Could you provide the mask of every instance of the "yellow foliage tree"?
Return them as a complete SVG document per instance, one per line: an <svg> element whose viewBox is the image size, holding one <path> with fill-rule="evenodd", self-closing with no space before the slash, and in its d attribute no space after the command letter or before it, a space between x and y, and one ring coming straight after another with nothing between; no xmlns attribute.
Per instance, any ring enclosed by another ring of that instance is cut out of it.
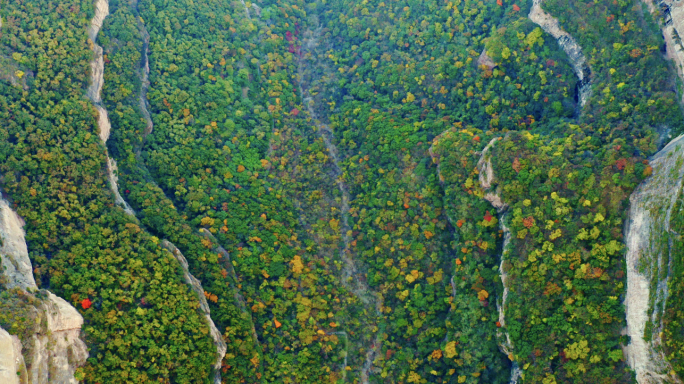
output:
<svg viewBox="0 0 684 384"><path fill-rule="evenodd" d="M292 267L292 271L295 273L302 273L304 265L303 264L300 256L296 255L291 262Z"/></svg>

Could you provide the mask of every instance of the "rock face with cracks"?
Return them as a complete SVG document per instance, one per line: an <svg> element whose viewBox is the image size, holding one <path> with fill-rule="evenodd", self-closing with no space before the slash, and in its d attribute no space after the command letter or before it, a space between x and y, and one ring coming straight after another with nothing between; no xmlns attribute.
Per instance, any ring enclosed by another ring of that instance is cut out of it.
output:
<svg viewBox="0 0 684 384"><path fill-rule="evenodd" d="M641 183L630 197L629 221L626 230L625 240L627 247L627 289L625 302L627 325L626 332L631 341L624 349L628 364L636 373L637 381L641 384L672 382L682 382L670 373L672 371L663 353L658 350L661 340L658 330L662 328L662 324L654 324L655 330L650 343L643 338L647 321L657 321L657 311L649 312L652 279L658 279L655 300L664 303L667 299L667 278L660 278L661 274L656 272L658 268L669 269L671 255L668 250L664 250L652 243L651 237L668 233L672 209L682 185L684 169L676 163L684 158L684 134L674 140L649 160L653 170L652 175Z"/></svg>
<svg viewBox="0 0 684 384"><path fill-rule="evenodd" d="M75 369L85 364L88 354L86 345L79 337L83 319L76 309L63 299L49 292L45 291L48 297L44 300L40 309L47 322L47 331L33 335L33 352L30 358L31 368L29 374L31 383L75 383L79 382L74 378ZM29 361L28 357L24 360Z"/></svg>
<svg viewBox="0 0 684 384"><path fill-rule="evenodd" d="M7 280L6 289L19 288L25 290L36 290L37 288L34 278L26 244L24 240L23 221L10 207L7 201L3 199L0 202L0 238L2 242L2 246L0 246L0 258L4 274Z"/></svg>
<svg viewBox="0 0 684 384"><path fill-rule="evenodd" d="M2 260L5 288L22 290L22 295L32 298L35 304L31 311L35 319L35 327L29 339L21 340L16 336L10 335L4 330L0 329L0 383L77 383L74 374L77 368L85 364L88 354L86 344L79 338L83 319L76 309L63 299L46 290L38 290L35 282L24 236L23 221L10 207L8 202L3 199L0 202L0 236L3 244L0 250ZM25 355L21 353L24 346L28 347Z"/></svg>
<svg viewBox="0 0 684 384"><path fill-rule="evenodd" d="M8 384L17 384L27 382L28 378L24 361L21 351L21 343L17 336L11 335L6 331L0 327L0 382Z"/></svg>

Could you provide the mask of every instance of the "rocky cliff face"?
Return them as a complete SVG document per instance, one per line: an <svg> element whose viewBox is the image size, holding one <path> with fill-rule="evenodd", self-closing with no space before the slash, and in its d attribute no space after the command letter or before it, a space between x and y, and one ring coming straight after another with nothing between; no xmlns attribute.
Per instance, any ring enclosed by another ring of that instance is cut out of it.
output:
<svg viewBox="0 0 684 384"><path fill-rule="evenodd" d="M84 364L88 356L87 347L79 337L84 320L74 307L64 300L45 290L38 290L34 278L22 227L24 222L9 206L7 201L0 199L0 236L2 243L0 254L2 260L5 288L17 290L32 303L30 310L35 326L29 338L22 340L0 328L0 383L78 383L74 376L76 369Z"/></svg>
<svg viewBox="0 0 684 384"><path fill-rule="evenodd" d="M40 313L39 317L42 324L44 318L47 323L47 328L33 335L33 343L31 356L27 356L25 360L30 364L29 378L31 383L77 383L74 374L76 369L85 364L88 354L86 345L79 337L82 325L83 319L76 309L63 299L47 291L42 291L43 295L47 294L47 298L42 300L42 304L39 308Z"/></svg>
<svg viewBox="0 0 684 384"><path fill-rule="evenodd" d="M591 72L581 48L574 38L560 27L558 20L544 11L541 7L542 0L534 0L533 5L528 17L533 22L537 24L546 32L550 34L555 38L562 49L566 52L569 61L573 69L579 80L577 87L578 89L578 100L580 108L584 106L591 95Z"/></svg>
<svg viewBox="0 0 684 384"><path fill-rule="evenodd" d="M0 247L0 258L6 280L6 288L10 289L15 288L34 291L38 289L37 288L34 278L26 244L24 240L23 221L10 207L6 200L0 199L0 237L2 244Z"/></svg>
<svg viewBox="0 0 684 384"><path fill-rule="evenodd" d="M682 382L671 374L671 369L663 354L657 348L661 342L659 330L663 325L659 323L657 311L649 309L651 296L657 302L664 303L667 299L667 278L669 274L670 256L668 248L659 246L657 239L668 234L671 212L678 193L681 189L684 170L680 163L684 158L684 134L673 141L650 159L650 164L653 168L653 174L639 185L630 198L630 206L629 219L625 239L627 247L627 289L625 301L627 324L626 332L632 341L624 348L629 365L635 370L639 384L670 382ZM654 331L650 342L644 341L644 331L648 320L654 322ZM651 281L657 279L656 292L651 292Z"/></svg>
<svg viewBox="0 0 684 384"><path fill-rule="evenodd" d="M21 342L17 336L11 335L6 331L0 327L0 382L8 384L16 384L28 382L28 377L23 357L21 353Z"/></svg>

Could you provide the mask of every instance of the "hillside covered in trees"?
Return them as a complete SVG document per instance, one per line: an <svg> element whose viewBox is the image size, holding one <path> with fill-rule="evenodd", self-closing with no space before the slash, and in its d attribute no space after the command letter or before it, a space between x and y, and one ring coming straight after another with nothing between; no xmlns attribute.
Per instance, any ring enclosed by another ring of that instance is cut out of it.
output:
<svg viewBox="0 0 684 384"><path fill-rule="evenodd" d="M684 379L684 194L684 85L682 81L684 4L677 1L589 0L0 0L0 357L0 381L10 383L82 382L87 383L666 383Z"/></svg>

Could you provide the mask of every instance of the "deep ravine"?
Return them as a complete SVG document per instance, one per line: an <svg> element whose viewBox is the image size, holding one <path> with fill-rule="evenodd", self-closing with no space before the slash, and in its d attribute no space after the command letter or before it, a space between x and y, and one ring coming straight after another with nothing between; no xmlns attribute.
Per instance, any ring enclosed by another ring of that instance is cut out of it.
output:
<svg viewBox="0 0 684 384"><path fill-rule="evenodd" d="M490 203L497 211L500 227L503 232L504 238L499 258L500 262L499 268L503 290L501 301L497 303L497 308L499 315L498 320L504 332L503 335L500 331L497 335L500 351L511 358L513 354L514 347L510 339L510 335L505 330L505 307L509 291L507 271L504 268L504 262L508 253L508 247L510 243L511 237L510 231L505 222L508 205L502 199L500 190L496 189L492 190L493 185L495 178L490 152L493 145L502 138L494 137L481 152L477 165L479 173L479 182L482 188L485 192L484 199ZM520 381L522 372L516 361L512 361L510 383L515 384Z"/></svg>
<svg viewBox="0 0 684 384"><path fill-rule="evenodd" d="M315 128L315 132L323 141L328 152L333 172L331 181L335 184L342 197L340 206L341 216L340 230L343 241L343 245L339 252L339 257L343 261L342 280L347 288L358 297L370 313L374 313L378 318L382 317L381 311L383 304L382 296L370 289L361 277L364 277L352 256L350 235L351 227L349 223L350 197L348 188L343 179L343 173L340 168L338 150L333 141L333 133L329 126L321 121L316 112L314 99L307 88L304 79L304 74L307 68L302 54L298 63L298 79L300 96ZM360 374L361 384L368 384L373 371L373 362L380 352L382 347L382 332L377 331L373 343L366 346L367 351L364 364ZM318 46L322 29L318 28L314 31L308 31L302 45L302 50L312 51ZM345 356L345 367L347 364L347 356ZM370 333L372 327L366 327Z"/></svg>
<svg viewBox="0 0 684 384"><path fill-rule="evenodd" d="M96 0L95 5L96 13L88 31L89 37L93 42L94 59L91 63L91 85L86 93L98 111L98 124L100 131L100 137L104 144L108 140L111 128L107 110L102 106L101 92L104 85L104 60L102 47L94 43L101 28L104 20L109 13L109 7L108 0ZM214 367L214 373L213 384L221 384L221 366L227 350L227 346L220 332L215 325L211 317L209 307L200 281L191 274L187 261L180 251L171 243L164 240L161 245L174 256L183 269L185 281L197 295L200 302L200 310L207 320L210 330L210 335L217 350L217 355ZM143 43L141 78L142 85L138 97L141 110L146 123L143 140L153 131L153 122L147 106L147 91L149 87L149 59L148 55L149 41L149 35L142 21L138 18L138 25ZM108 174L111 188L114 194L117 205L123 206L126 213L135 218L135 212L121 196L118 189L118 182L116 161L107 154ZM131 6L137 6L137 2L132 2ZM138 153L137 158L141 161Z"/></svg>
<svg viewBox="0 0 684 384"><path fill-rule="evenodd" d="M661 302L662 306L654 304L653 308L663 307L667 299L667 276L662 278L661 270L669 269L671 254L665 249L653 243L652 239L669 233L670 216L678 193L681 189L684 175L684 169L676 163L684 159L684 134L674 140L649 160L654 173L636 188L630 198L629 220L625 232L627 271L627 289L625 302L627 325L626 332L631 341L624 349L628 364L635 370L638 384L673 382L681 383L680 379L671 374L671 368L662 351L658 348L662 341L658 331L662 328L662 321L658 321L659 315L654 308L650 314L651 284L652 279L657 279L657 292L653 293L656 302ZM644 340L644 331L649 320L655 323L651 342Z"/></svg>
<svg viewBox="0 0 684 384"><path fill-rule="evenodd" d="M98 119L99 135L105 147L110 134L111 126L107 111L102 105L101 93L104 83L104 60L102 47L96 44L96 40L105 18L109 15L109 5L108 0L96 0L94 4L95 8L95 14L88 29L88 36L92 43L94 57L91 63L91 83L87 91L87 95L95 107L98 113ZM119 193L118 186L117 166L115 161L107 155L107 171L111 189L115 197L116 204L123 207L124 211L135 218L135 214L132 209Z"/></svg>
<svg viewBox="0 0 684 384"><path fill-rule="evenodd" d="M528 16L531 21L538 25L546 32L552 35L557 41L559 45L566 53L573 69L578 79L577 89L579 113L591 96L591 71L589 66L580 46L572 36L561 28L558 20L543 10L541 6L543 0L534 0L531 10Z"/></svg>

